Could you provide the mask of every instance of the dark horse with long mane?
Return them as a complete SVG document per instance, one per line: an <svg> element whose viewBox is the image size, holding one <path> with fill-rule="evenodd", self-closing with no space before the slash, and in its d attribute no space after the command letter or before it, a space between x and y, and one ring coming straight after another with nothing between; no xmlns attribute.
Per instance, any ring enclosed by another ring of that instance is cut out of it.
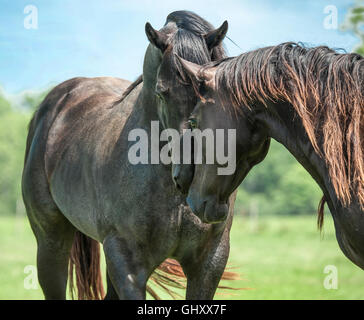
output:
<svg viewBox="0 0 364 320"><path fill-rule="evenodd" d="M364 161L363 157L364 139L364 86L364 58L356 53L343 54L326 47L307 48L296 43L285 43L278 46L263 48L215 63L211 63L202 67L184 60L180 59L184 72L193 82L200 100L191 116L190 122L200 129L211 128L236 129L236 153L237 169L234 175L228 176L216 175L216 165L195 165L193 180L188 182L183 188L189 188L188 202L195 213L199 216L203 215L203 202L215 199L224 202L250 169L249 158L264 150L270 136L284 145L313 177L321 188L324 196L319 206L319 227L323 222L323 208L326 201L333 217L338 242L345 255L359 267L364 268ZM182 176L186 176L192 170L190 166L177 166Z"/></svg>
<svg viewBox="0 0 364 320"><path fill-rule="evenodd" d="M155 77L164 60L164 51L171 51L197 64L202 64L225 57L222 42L227 30L227 23L215 30L208 22L191 12L177 11L168 16L165 26L158 32L147 23L146 32L150 42L145 57L142 77L131 85L127 81L115 78L75 78L58 85L47 96L33 116L29 127L22 183L23 197L30 223L38 243L37 261L39 282L47 299L66 299L67 270L72 247L71 262L75 263L79 298L95 299L103 297L98 257L98 242L103 244L107 265L108 299L145 299L147 280L153 272L166 258L171 257L179 261L187 278L187 299L209 299L213 297L226 264L229 248L230 222L215 225L203 224L191 211L185 203L185 198L176 191L170 178L171 166L159 164L148 165L142 164L132 165L128 160L128 151L133 142L128 141L128 133L135 128L145 129L150 137L151 121L159 121L177 129L182 127L196 103L196 98L190 85L179 86L179 96L172 92L163 92L170 99L161 103L159 87ZM173 275L184 273L171 261L163 270ZM149 288L149 293L156 296L153 290ZM167 278L159 283L164 286Z"/></svg>

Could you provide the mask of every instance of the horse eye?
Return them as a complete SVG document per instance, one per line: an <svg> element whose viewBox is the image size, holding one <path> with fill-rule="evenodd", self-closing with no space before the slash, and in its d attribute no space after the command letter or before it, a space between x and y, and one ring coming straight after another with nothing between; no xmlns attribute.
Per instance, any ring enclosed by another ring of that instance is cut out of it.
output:
<svg viewBox="0 0 364 320"><path fill-rule="evenodd" d="M197 127L197 123L196 119L192 118L191 117L188 121L189 125L191 129L196 129Z"/></svg>

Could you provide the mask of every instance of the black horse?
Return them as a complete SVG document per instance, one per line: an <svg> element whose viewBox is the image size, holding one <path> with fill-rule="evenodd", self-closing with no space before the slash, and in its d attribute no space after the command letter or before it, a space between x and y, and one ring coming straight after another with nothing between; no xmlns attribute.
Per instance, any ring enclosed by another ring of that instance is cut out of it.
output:
<svg viewBox="0 0 364 320"><path fill-rule="evenodd" d="M160 164L146 165L142 164L132 165L128 159L128 151L133 142L128 141L128 133L135 128L145 129L150 135L151 121L159 121L177 129L182 127L196 102L192 87L188 84L179 87L178 92L162 91L155 78L165 59L163 52L171 51L195 63L200 64L223 58L225 54L221 43L227 31L227 23L215 30L208 22L191 12L179 11L170 14L160 33L147 24L146 33L151 43L146 52L142 77L128 87L128 81L114 78L77 78L66 81L53 89L41 104L30 121L22 183L23 196L29 220L38 244L37 261L39 281L46 299L66 299L67 270L72 246L72 260L76 265L77 279L83 278L78 288L81 298L102 298L96 242L102 242L106 258L108 288L106 299L146 299L146 282L155 269L169 256L179 261L187 278L187 299L212 299L225 267L229 249L229 223L223 223L218 226L205 225L193 214L185 203L185 198L176 191L170 178L171 167ZM179 274L172 268L164 268L172 274ZM166 100L161 101L161 94L166 95Z"/></svg>
<svg viewBox="0 0 364 320"><path fill-rule="evenodd" d="M364 269L364 160L363 156L364 140L364 97L363 93L364 73L364 58L356 53L340 54L327 47L308 48L292 43L285 43L277 46L264 48L202 67L184 60L180 59L184 71L199 88L196 92L200 99L189 120L200 129L209 128L236 129L236 153L237 169L234 175L228 176L216 175L216 165L195 165L193 181L184 181L184 188L189 188L188 201L196 215L203 216L203 203L212 199L227 201L229 195L241 182L251 167L249 163L252 158L261 156L267 151L268 139L272 137L285 146L314 178L323 191L324 197L319 206L319 226L323 226L323 207L326 200L333 218L338 242L345 255L354 263ZM182 176L190 175L191 166L176 166Z"/></svg>

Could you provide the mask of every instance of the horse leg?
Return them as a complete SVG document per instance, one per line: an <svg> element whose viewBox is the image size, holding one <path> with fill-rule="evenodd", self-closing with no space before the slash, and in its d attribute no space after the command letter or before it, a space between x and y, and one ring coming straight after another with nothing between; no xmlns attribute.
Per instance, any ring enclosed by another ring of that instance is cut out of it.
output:
<svg viewBox="0 0 364 320"><path fill-rule="evenodd" d="M118 300L119 298L117 293L116 290L115 290L109 275L108 271L106 272L107 284L107 292L105 296L104 300Z"/></svg>
<svg viewBox="0 0 364 320"><path fill-rule="evenodd" d="M224 271L228 259L229 251L229 237L227 233L217 242L208 245L208 247L203 249L203 252L198 252L193 254L193 257L190 257L181 263L182 266L187 278L187 283L186 300L212 300Z"/></svg>
<svg viewBox="0 0 364 320"><path fill-rule="evenodd" d="M137 246L133 246L130 242L118 237L107 237L104 241L103 245L105 254L108 274L119 299L136 300L146 300L146 284L149 277L154 268L151 264L149 266L145 256L138 250Z"/></svg>
<svg viewBox="0 0 364 320"><path fill-rule="evenodd" d="M37 261L38 279L46 299L55 299L66 300L66 293L68 274L68 267L70 251L74 237L75 228L66 220L60 212L54 212L50 215L37 211L27 209L30 223L37 240ZM45 217L52 218L47 223Z"/></svg>
<svg viewBox="0 0 364 320"><path fill-rule="evenodd" d="M75 232L75 228L63 215L59 210L50 195L46 184L42 180L31 177L26 174L23 184L23 197L29 221L32 229L37 241L37 260L38 280L46 299L66 299L66 293L68 274L68 268L69 258Z"/></svg>
<svg viewBox="0 0 364 320"><path fill-rule="evenodd" d="M69 258L73 237L73 233L69 233L68 235L63 235L57 238L54 235L42 237L38 237L37 265L39 282L43 290L46 299L57 299L66 300L66 293L68 274L68 268Z"/></svg>
<svg viewBox="0 0 364 320"><path fill-rule="evenodd" d="M23 174L23 180L22 185L23 197L27 213L30 224L37 241L37 259L38 279L46 299L65 299L68 274L68 265L70 252L72 244L74 238L75 228L62 214L54 202L50 194L48 184L42 167L37 165L38 161L28 161Z"/></svg>
<svg viewBox="0 0 364 320"><path fill-rule="evenodd" d="M50 193L50 186L44 169L45 141L46 137L41 127L35 130L35 125L34 118L30 124L27 142L27 150L22 179L22 194L29 222L37 241L37 258L38 280L42 289L46 299L66 299L66 293L68 274L68 266L70 251L74 237L75 229L69 221L62 214L55 203Z"/></svg>

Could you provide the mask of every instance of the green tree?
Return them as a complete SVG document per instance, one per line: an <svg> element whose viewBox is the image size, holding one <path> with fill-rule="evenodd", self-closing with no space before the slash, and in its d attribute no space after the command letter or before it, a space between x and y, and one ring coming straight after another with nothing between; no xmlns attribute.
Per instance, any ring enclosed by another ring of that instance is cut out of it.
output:
<svg viewBox="0 0 364 320"><path fill-rule="evenodd" d="M352 32L357 36L360 42L354 49L354 51L364 56L364 0L357 0L355 4L349 11L346 16L345 21L341 27L343 31L347 31Z"/></svg>
<svg viewBox="0 0 364 320"><path fill-rule="evenodd" d="M314 180L289 152L285 148L284 146L273 140L272 140L269 152L265 160L254 168L240 186L236 204L237 212L249 212L252 207L257 208L261 214L305 214L314 212L317 208L318 203L322 193Z"/></svg>
<svg viewBox="0 0 364 320"><path fill-rule="evenodd" d="M49 90L35 92L30 91L8 98L0 90L0 215L16 213L17 204L22 202L21 193L21 179L25 150L25 146L28 129L28 123L32 114L36 108L42 101Z"/></svg>
<svg viewBox="0 0 364 320"><path fill-rule="evenodd" d="M1 171L0 178L0 214L12 214L16 211L17 201L21 201L21 196L20 185L22 168L24 156L25 142L27 130L27 125L30 116L29 112L19 111L12 107L10 102L2 95L0 98L0 167Z"/></svg>

